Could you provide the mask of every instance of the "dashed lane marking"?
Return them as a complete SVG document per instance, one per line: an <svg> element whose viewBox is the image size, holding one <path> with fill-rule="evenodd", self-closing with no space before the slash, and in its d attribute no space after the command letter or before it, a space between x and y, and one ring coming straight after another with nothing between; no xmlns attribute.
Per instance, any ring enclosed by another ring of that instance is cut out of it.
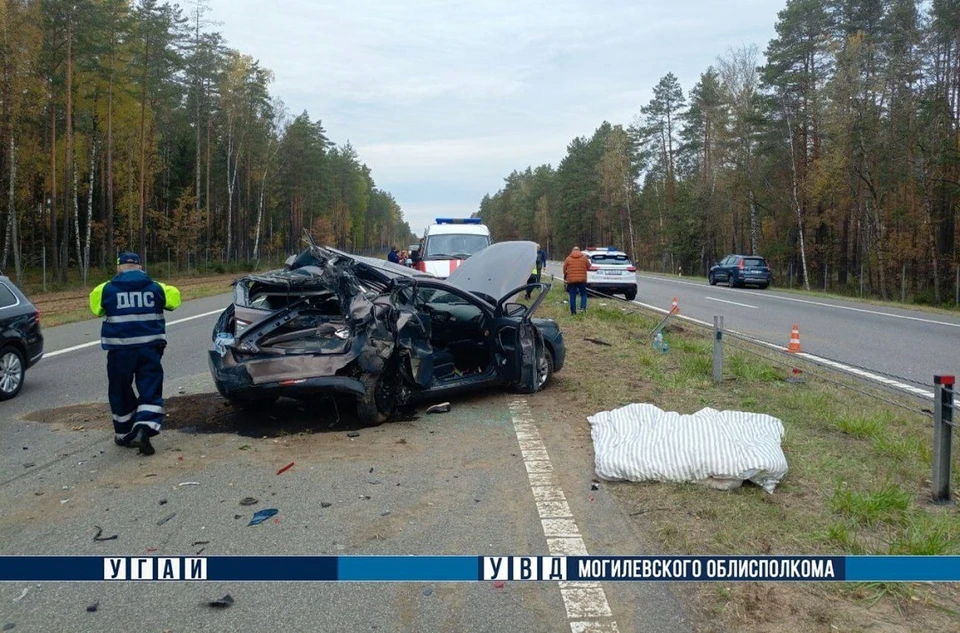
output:
<svg viewBox="0 0 960 633"><path fill-rule="evenodd" d="M561 487L554 478L552 465L528 404L521 398L509 404L516 434L550 554L554 556L586 556L587 552L583 539ZM603 589L599 582L576 582L560 581L559 587L572 633L620 633Z"/></svg>

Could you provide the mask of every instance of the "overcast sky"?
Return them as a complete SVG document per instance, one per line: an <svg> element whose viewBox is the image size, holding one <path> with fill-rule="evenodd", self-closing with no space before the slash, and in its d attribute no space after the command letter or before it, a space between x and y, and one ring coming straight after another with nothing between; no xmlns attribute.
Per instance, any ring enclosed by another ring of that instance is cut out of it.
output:
<svg viewBox="0 0 960 633"><path fill-rule="evenodd" d="M496 193L511 170L548 163L557 166L574 136L590 135L603 120L627 125L652 96L652 86L669 71L678 76L686 94L703 71L730 48L752 43L765 50L784 0L477 0L472 2L400 0L271 0L210 0L212 16L231 47L253 56L276 74L271 92L282 99L293 116L307 110L314 120L320 119L334 143L352 143L371 170L376 184L394 195L417 234L436 216L466 216L476 211L484 193Z"/></svg>

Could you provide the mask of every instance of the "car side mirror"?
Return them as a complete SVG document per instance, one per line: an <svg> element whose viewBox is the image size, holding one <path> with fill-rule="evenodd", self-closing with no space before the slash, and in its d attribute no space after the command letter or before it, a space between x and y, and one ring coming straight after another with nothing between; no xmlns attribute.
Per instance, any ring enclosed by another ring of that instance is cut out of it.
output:
<svg viewBox="0 0 960 633"><path fill-rule="evenodd" d="M508 317L521 316L524 314L528 307L519 303L506 303L503 307L503 314Z"/></svg>

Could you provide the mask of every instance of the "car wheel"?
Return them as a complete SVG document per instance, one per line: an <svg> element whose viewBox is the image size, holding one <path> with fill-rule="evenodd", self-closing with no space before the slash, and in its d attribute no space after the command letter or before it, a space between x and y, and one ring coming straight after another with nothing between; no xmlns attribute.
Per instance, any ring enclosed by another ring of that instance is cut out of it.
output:
<svg viewBox="0 0 960 633"><path fill-rule="evenodd" d="M727 278L728 286L731 288L735 288L736 286L735 276L731 273L730 273Z"/></svg>
<svg viewBox="0 0 960 633"><path fill-rule="evenodd" d="M637 291L636 290L632 290L632 291L626 293L624 298L628 301L633 301L635 300L637 295Z"/></svg>
<svg viewBox="0 0 960 633"><path fill-rule="evenodd" d="M357 404L358 416L361 422L368 424L381 424L387 421L393 416L396 406L396 383L393 377L384 372L378 375L365 373L360 377L365 389L364 395L358 398Z"/></svg>
<svg viewBox="0 0 960 633"><path fill-rule="evenodd" d="M759 285L760 290L761 289L767 289L769 285L768 283L763 283Z"/></svg>
<svg viewBox="0 0 960 633"><path fill-rule="evenodd" d="M21 389L24 381L25 373L25 367L23 355L17 348L11 346L3 349L0 353L0 400L8 400L17 396Z"/></svg>
<svg viewBox="0 0 960 633"><path fill-rule="evenodd" d="M715 277L711 272L708 276L708 280L710 285L713 286L717 284Z"/></svg>
<svg viewBox="0 0 960 633"><path fill-rule="evenodd" d="M540 383L539 381L538 391L544 389L552 380L554 372L554 362L553 355L549 348L544 347L544 353L539 362Z"/></svg>

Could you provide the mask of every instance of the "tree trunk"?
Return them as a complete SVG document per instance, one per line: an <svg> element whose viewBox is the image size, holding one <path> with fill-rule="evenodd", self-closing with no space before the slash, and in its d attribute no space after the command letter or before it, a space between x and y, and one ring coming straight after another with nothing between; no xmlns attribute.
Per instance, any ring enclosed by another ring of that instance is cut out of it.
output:
<svg viewBox="0 0 960 633"><path fill-rule="evenodd" d="M91 231L93 208L93 197L97 142L95 138L91 140L90 170L88 184L88 198L83 257L83 279L84 287L86 287L90 263L90 253Z"/></svg>
<svg viewBox="0 0 960 633"><path fill-rule="evenodd" d="M105 231L105 239L106 245L104 250L111 256L116 251L114 233L114 202L113 155L113 137L112 133L113 111L114 56L111 56L111 63L108 91L107 134L106 177L106 184L104 193L106 198Z"/></svg>
<svg viewBox="0 0 960 633"><path fill-rule="evenodd" d="M805 289L809 292L810 288L805 248L803 216L798 193L798 181L795 150L795 144L793 138L793 129L788 115L787 120L788 136L790 148L791 160L792 182L792 194L794 207L797 220L799 243L801 258L802 271Z"/></svg>
<svg viewBox="0 0 960 633"><path fill-rule="evenodd" d="M23 274L20 254L19 221L16 214L15 193L15 178L16 174L15 151L15 143L12 128L9 141L10 145L10 204L9 211L10 225L12 229L12 243L14 258L16 278L18 286L22 286L23 280ZM5 246L4 260L6 259L6 248ZM7 265L4 261L4 267Z"/></svg>
<svg viewBox="0 0 960 633"><path fill-rule="evenodd" d="M759 246L759 214L756 202L755 192L751 186L749 191L750 209L751 255L758 255L760 251Z"/></svg>
<svg viewBox="0 0 960 633"><path fill-rule="evenodd" d="M50 175L51 195L49 203L49 211L51 215L50 248L52 269L57 272L59 268L58 245L58 220L56 187L57 179L56 156L56 121L55 106L52 100L50 106L51 130L51 168Z"/></svg>
<svg viewBox="0 0 960 633"><path fill-rule="evenodd" d="M144 68L142 81L143 85L141 92L139 135L140 142L139 199L139 218L138 222L139 236L139 247L142 251L145 246L145 228L144 224L145 206L146 162L146 123L147 87L149 56L149 45L146 45L144 51Z"/></svg>
<svg viewBox="0 0 960 633"><path fill-rule="evenodd" d="M206 232L206 247L209 248L211 243L211 211L210 207L211 193L211 148L212 120L208 112L207 123L206 156L205 166L206 172L206 185L205 189L206 193L205 200Z"/></svg>
<svg viewBox="0 0 960 633"><path fill-rule="evenodd" d="M63 234L61 245L62 259L60 273L61 282L67 282L67 269L69 260L68 253L71 197L76 205L76 190L75 185L71 190L71 184L75 179L72 171L74 166L73 149L72 108L72 16L67 18L66 29L66 84L65 88L66 94L66 128L65 167L66 171L65 188L66 193Z"/></svg>
<svg viewBox="0 0 960 633"><path fill-rule="evenodd" d="M73 224L75 236L75 241L78 264L81 274L81 278L83 277L84 261L80 236L79 217L79 205L77 195L79 191L77 183L78 177L78 172L75 159L72 162L73 186L74 195L72 196L73 206Z"/></svg>
<svg viewBox="0 0 960 633"><path fill-rule="evenodd" d="M5 270L6 268L11 245L12 231L15 220L15 145L14 138L11 128L9 138L9 163L8 167L9 175L9 187L8 220L5 235L4 245L2 259L0 262L0 269ZM18 270L18 283L20 282Z"/></svg>

